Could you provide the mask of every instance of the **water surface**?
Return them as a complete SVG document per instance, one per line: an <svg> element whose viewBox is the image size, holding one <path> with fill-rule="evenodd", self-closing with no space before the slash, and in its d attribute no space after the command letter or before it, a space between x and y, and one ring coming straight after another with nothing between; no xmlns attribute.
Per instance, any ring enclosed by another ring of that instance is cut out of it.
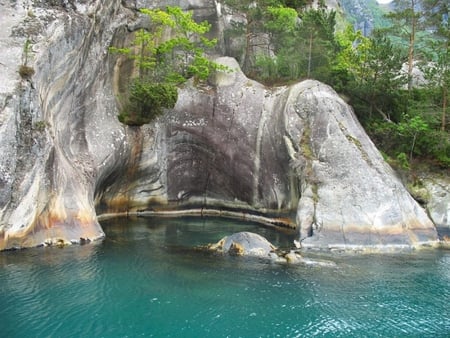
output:
<svg viewBox="0 0 450 338"><path fill-rule="evenodd" d="M194 250L194 246L217 241L225 235L244 230L258 232L275 244L283 247L291 245L291 236L249 223L209 218L167 219L142 218L133 220L122 219L107 221L102 224L107 235L105 240L97 244L59 248L40 248L0 253L0 331L2 337L228 337L289 337L316 336L339 337L450 337L450 251L432 251L393 255L333 255L322 257L336 262L336 267L286 266L255 259L215 256Z"/></svg>

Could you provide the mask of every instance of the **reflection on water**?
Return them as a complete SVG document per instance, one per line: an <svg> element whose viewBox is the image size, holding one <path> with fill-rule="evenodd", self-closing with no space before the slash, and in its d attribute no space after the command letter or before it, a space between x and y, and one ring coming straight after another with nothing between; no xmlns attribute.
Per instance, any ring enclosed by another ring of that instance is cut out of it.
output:
<svg viewBox="0 0 450 338"><path fill-rule="evenodd" d="M102 242L91 245L57 248L38 248L15 252L0 252L0 331L4 337L89 337L159 336L220 337L293 336L366 337L416 336L445 337L450 335L450 252L435 251L395 255L354 255L326 256L338 264L334 268L276 265L261 260L210 255L194 250L194 246L217 241L224 236L243 230L258 232L278 246L291 247L292 236L252 224L220 219L139 219L134 220L118 219L103 223L107 238Z"/></svg>

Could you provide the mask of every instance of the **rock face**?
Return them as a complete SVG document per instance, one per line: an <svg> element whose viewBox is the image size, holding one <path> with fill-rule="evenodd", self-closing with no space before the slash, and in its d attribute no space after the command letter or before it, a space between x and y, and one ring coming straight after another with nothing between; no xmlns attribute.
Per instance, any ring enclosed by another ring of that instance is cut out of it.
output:
<svg viewBox="0 0 450 338"><path fill-rule="evenodd" d="M429 199L427 206L428 211L431 218L437 226L446 228L450 228L450 181L449 177L433 177L428 175L422 179L428 195Z"/></svg>
<svg viewBox="0 0 450 338"><path fill-rule="evenodd" d="M108 47L118 41L126 41L134 14L129 8L141 7L140 1L75 1L55 7L43 5L27 10L0 4L0 18L5 24L1 38L0 67L5 67L7 79L0 86L0 148L3 155L0 162L0 249L91 240L103 237L103 232L97 220L97 214L139 212L172 212L227 213L262 219L267 223L298 228L303 246L322 248L388 245L414 245L436 241L436 229L422 208L412 199L361 128L349 106L329 87L315 81L307 81L288 87L269 89L243 75L233 58L221 58L217 61L229 66L230 72L220 73L208 84L197 85L189 83L179 90L179 99L175 108L151 125L138 128L121 126L116 117L118 110L115 98L127 65L119 58L107 54ZM31 64L36 72L31 79L21 79L16 70L22 62L25 36L32 41ZM211 15L211 3L205 2L205 16ZM195 2L198 16L202 15L200 2Z"/></svg>
<svg viewBox="0 0 450 338"><path fill-rule="evenodd" d="M7 24L2 29L2 50L0 63L6 70L7 85L1 91L1 138L0 187L0 249L31 246L47 243L64 243L83 240L92 240L103 237L103 232L97 221L94 205L94 191L105 176L123 166L129 157L125 131L116 118L116 105L112 90L110 77L113 72L109 67L107 50L115 23L119 23L122 17L116 15L121 2L78 2L69 6L43 4L33 8L30 3L17 2L13 8L11 2L0 4L1 20ZM27 38L29 42L28 65L34 68L35 74L30 81L21 79L17 72L24 59L22 52Z"/></svg>
<svg viewBox="0 0 450 338"><path fill-rule="evenodd" d="M300 227L303 238L313 233L317 235L308 238L303 242L304 246L321 246L326 242L328 246L377 245L393 244L407 245L428 240L434 236L434 230L431 222L425 213L406 191L391 169L384 161L370 140L365 134L349 107L337 97L330 88L313 82L303 82L291 88L291 92L295 93L296 103L287 114L300 120L296 123L290 123L287 129L292 140L302 125L303 141L292 159L300 172L298 176L303 178L301 195L297 216L297 223Z"/></svg>

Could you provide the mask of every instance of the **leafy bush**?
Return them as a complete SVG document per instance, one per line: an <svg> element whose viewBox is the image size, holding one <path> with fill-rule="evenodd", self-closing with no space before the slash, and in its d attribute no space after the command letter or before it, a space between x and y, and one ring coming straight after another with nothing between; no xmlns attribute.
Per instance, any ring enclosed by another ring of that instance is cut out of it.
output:
<svg viewBox="0 0 450 338"><path fill-rule="evenodd" d="M397 154L396 158L399 163L400 167L403 169L404 169L408 170L410 167L408 159L408 157L404 152L400 152L402 153Z"/></svg>
<svg viewBox="0 0 450 338"><path fill-rule="evenodd" d="M163 113L164 109L169 109L174 107L178 97L177 88L173 84L167 83L158 83L144 82L136 78L131 84L129 90L129 97L124 109L119 116L119 121L128 125L139 126L148 123Z"/></svg>
<svg viewBox="0 0 450 338"><path fill-rule="evenodd" d="M404 114L401 120L397 123L379 120L372 120L366 127L369 134L372 139L378 147L389 155L397 159L399 166L405 169L408 162L411 166L411 160L419 158L422 160L427 160L431 164L441 167L449 167L450 163L450 137L449 133L429 126L433 125L425 121L424 117L417 115L412 117L408 114Z"/></svg>
<svg viewBox="0 0 450 338"><path fill-rule="evenodd" d="M120 121L128 125L139 126L151 122L154 118L163 113L164 109L173 108L177 100L177 86L183 83L189 78L193 77L197 82L206 80L212 71L228 69L226 67L209 60L204 54L205 49L212 47L217 43L215 39L206 39L205 34L210 30L210 24L206 22L196 23L192 17L192 12L184 12L178 7L167 6L166 10L157 9L151 10L142 8L141 12L149 17L151 24L150 30L139 29L136 33L131 47L110 47L110 52L125 55L131 60L133 60L138 72L137 78L131 80L129 88L125 95L126 99L122 103L123 109L118 117ZM167 34L168 30L172 34Z"/></svg>

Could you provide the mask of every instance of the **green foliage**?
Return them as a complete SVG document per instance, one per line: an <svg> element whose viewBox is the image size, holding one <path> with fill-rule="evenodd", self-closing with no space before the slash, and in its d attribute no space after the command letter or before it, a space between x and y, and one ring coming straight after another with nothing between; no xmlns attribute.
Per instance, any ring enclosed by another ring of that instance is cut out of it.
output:
<svg viewBox="0 0 450 338"><path fill-rule="evenodd" d="M438 104L440 108L441 123L440 127L442 131L446 131L448 122L447 116L448 108L448 103L450 100L450 94L448 89L450 86L450 26L448 16L448 7L436 8L436 4L432 5L428 4L430 8L426 7L434 14L430 16L430 23L435 29L436 39L427 41L428 46L426 56L428 57L422 63L421 68L425 75L428 82L428 87L432 88L439 88L440 92L440 96Z"/></svg>
<svg viewBox="0 0 450 338"><path fill-rule="evenodd" d="M268 8L273 7L277 7L281 5L281 1L277 0L224 0L225 4L231 8L235 13L241 17L240 20L231 23L233 28L224 34L231 39L236 36L245 37L245 50L243 54L243 60L237 60L240 62L242 70L247 74L254 74L254 68L257 55L255 55L255 49L270 49L268 44L264 45L258 38L261 34L266 33L265 24L268 17Z"/></svg>
<svg viewBox="0 0 450 338"><path fill-rule="evenodd" d="M330 65L335 56L335 47L334 30L336 22L336 12L322 8L310 9L300 13L301 23L299 33L299 39L301 43L300 48L305 52L299 55L305 65L306 73L306 77L328 82L330 75Z"/></svg>
<svg viewBox="0 0 450 338"><path fill-rule="evenodd" d="M298 10L299 10L303 8L308 5L311 5L313 1L314 0L281 0L280 3L281 6L292 8Z"/></svg>
<svg viewBox="0 0 450 338"><path fill-rule="evenodd" d="M410 169L410 165L408 160L408 156L403 152L397 154L396 158L402 169L408 170Z"/></svg>
<svg viewBox="0 0 450 338"><path fill-rule="evenodd" d="M29 59L31 58L32 54L32 46L31 42L28 38L25 42L23 50L22 59L22 63L19 67L19 75L20 75L22 79L27 80L31 79L31 78L35 73L35 69L30 66L28 66Z"/></svg>
<svg viewBox="0 0 450 338"><path fill-rule="evenodd" d="M267 84L273 84L278 82L282 78L283 74L282 70L284 65L280 57L275 58L265 55L257 57L255 67L257 70L259 80ZM288 77L291 73L288 68L285 73Z"/></svg>
<svg viewBox="0 0 450 338"><path fill-rule="evenodd" d="M285 7L279 7L269 6L267 9L267 19L265 23L266 29L274 35L278 36L282 36L285 34L293 34L297 27L297 11L291 8Z"/></svg>
<svg viewBox="0 0 450 338"><path fill-rule="evenodd" d="M396 1L403 4L398 13L389 15L393 30L374 30L371 36L365 36L350 25L341 31L335 32L336 14L321 7L305 8L306 1L246 1L227 0L245 16L239 34L247 38L246 56L251 62L244 62L244 71L249 75L267 84L279 84L307 77L317 79L330 84L349 99L358 117L378 147L405 169L413 164L417 158L441 166L448 166L450 156L449 135L446 131L450 80L449 69L450 61L448 19L444 20L448 14L448 8L442 2L430 0ZM429 85L419 89L411 88L411 62L421 56L424 61L422 65ZM250 55L254 49L250 48L251 38L265 33L271 38L264 50L260 45L260 54ZM434 16L432 23L428 23L428 16L419 18L420 14ZM378 17L384 27L388 18ZM401 67L408 62L408 75ZM377 6L374 0L367 6Z"/></svg>
<svg viewBox="0 0 450 338"><path fill-rule="evenodd" d="M448 13L448 9L437 11L436 6L442 6L442 2L423 0L406 1L402 0L400 10L390 15L393 29L384 31L374 31L371 37L365 37L359 32L355 32L351 26L335 35L340 49L333 65L333 86L348 97L360 120L377 146L396 160L397 165L406 169L406 165L412 165L416 159L426 160L434 165L449 166L450 148L449 134L445 131L447 123L447 110L449 78L448 74L449 56L447 26L443 24L444 13ZM408 60L408 74L421 57L421 67L429 84L421 88L413 88L401 68ZM427 15L432 13L435 17L431 24ZM430 40L430 31L434 34ZM407 83L409 90L404 90Z"/></svg>
<svg viewBox="0 0 450 338"><path fill-rule="evenodd" d="M23 65L27 65L30 58L31 58L32 54L32 43L28 38L25 42L23 50Z"/></svg>
<svg viewBox="0 0 450 338"><path fill-rule="evenodd" d="M336 13L321 7L317 9L303 9L297 12L291 8L270 6L266 10L266 21L263 29L270 37L272 52L276 55L258 55L253 69L250 73L258 80L271 84L296 80L303 78L314 78L329 83L331 79L331 69L330 65L335 56L336 46L334 35Z"/></svg>
<svg viewBox="0 0 450 338"><path fill-rule="evenodd" d="M319 8L311 7L312 1L292 0L225 0L225 3L242 16L243 20L236 23L232 32L225 34L231 38L236 35L245 37L245 44L244 59L239 61L244 72L249 76L266 83L273 83L286 82L300 78L309 77L329 82L331 74L329 65L334 56L335 49L334 34L336 19L336 13L326 9L323 1L319 1Z"/></svg>
<svg viewBox="0 0 450 338"><path fill-rule="evenodd" d="M414 152L416 144L417 139L421 133L422 135L429 130L428 124L423 120L421 116L415 116L411 118L405 113L404 120L397 124L397 129L398 133L410 142L410 159L412 159Z"/></svg>
<svg viewBox="0 0 450 338"><path fill-rule="evenodd" d="M173 84L167 83L161 83L143 82L139 79L135 79L130 86L128 102L124 109L119 116L119 120L124 124L137 126L151 122L156 117L162 114L164 108L172 108L175 106L178 96L177 89Z"/></svg>
<svg viewBox="0 0 450 338"><path fill-rule="evenodd" d="M326 82L348 98L358 117L374 142L398 167L406 170L413 167L417 159L426 160L435 165L446 167L450 166L450 141L447 116L450 80L449 24L444 19L448 12L445 2L432 0L396 1L405 4L399 12L390 16L395 31L374 30L371 36L365 36L350 25L341 31L335 32L336 13L328 10L323 6L311 7L311 0L224 0L236 16L240 17L233 30L225 32L225 39L242 38L245 43L244 59L240 61L246 74L267 84L287 83L308 77ZM225 69L205 58L204 51L214 46L217 40L204 37L211 26L206 22L196 23L192 18L192 13L183 11L177 7L167 7L166 10L143 10L152 23L150 29L137 31L132 46L112 47L110 51L124 55L135 62L138 73L126 93L120 120L131 125L140 125L148 122L176 104L176 86L193 77L197 83L206 80L211 72ZM400 68L413 57L420 61L428 83L426 87L405 89L405 85L410 83ZM411 8L414 3L420 3L420 7ZM367 6L375 6L375 1L370 1ZM424 15L418 20L419 13ZM303 152L308 156L306 147Z"/></svg>
<svg viewBox="0 0 450 338"><path fill-rule="evenodd" d="M129 125L141 125L149 122L162 113L164 108L172 108L176 102L176 86L183 83L192 76L197 82L206 80L212 72L226 70L226 67L216 64L205 56L205 50L214 46L218 40L205 38L205 34L210 30L210 24L206 21L198 23L193 20L192 12L183 12L181 8L168 6L165 10L158 9L152 10L142 8L141 12L150 18L151 26L149 30L140 29L136 33L131 47L111 47L109 52L122 54L134 61L139 73L137 79L132 80L128 92L125 96L127 100L122 104L124 108L119 117L120 121ZM165 33L170 33L170 39L165 39Z"/></svg>
<svg viewBox="0 0 450 338"><path fill-rule="evenodd" d="M389 123L379 119L373 119L366 125L366 129L377 146L389 155L395 157L404 169L404 164L398 156L401 153L407 154L408 163L411 163L414 159L419 158L425 160L434 165L445 167L450 166L450 135L446 132L439 129L439 114L433 114L432 109L432 105L429 105L435 95L429 89L416 89L413 96L409 98L408 103L405 108L410 112L402 115L398 123L391 122Z"/></svg>
<svg viewBox="0 0 450 338"><path fill-rule="evenodd" d="M252 72L257 80L270 84L284 82L294 78L298 78L301 74L298 62L296 62L296 46L299 27L298 20L298 14L294 9L285 7L277 7L269 6L266 11L266 20L264 26L265 31L270 35L270 40L273 41L272 45L276 56L271 56L263 54L256 56L256 61L253 67Z"/></svg>
<svg viewBox="0 0 450 338"><path fill-rule="evenodd" d="M143 8L141 12L149 17L152 25L149 31L142 29L136 32L132 48L123 48L111 47L110 51L127 55L131 59L135 60L139 70L139 76L149 78L155 81L179 84L191 77L196 77L202 80L206 79L211 71L221 68L204 55L205 50L216 45L217 39L207 39L204 35L210 30L210 24L205 21L197 24L192 17L192 12L183 12L181 8L168 6L166 10L157 9L153 10ZM163 38L165 32L170 30L171 38L167 39ZM198 67L201 63L202 67Z"/></svg>
<svg viewBox="0 0 450 338"><path fill-rule="evenodd" d="M359 31L355 31L349 25L346 30L336 35L339 51L334 61L332 69L334 76L332 83L338 91L344 92L351 99L359 118L363 121L372 119L374 114L379 115L382 119L398 121L403 113L404 93L398 89L406 82L400 74L403 61L402 54L381 31L375 31L371 37L364 37Z"/></svg>
<svg viewBox="0 0 450 338"><path fill-rule="evenodd" d="M232 7L244 15L239 34L247 38L246 57L250 62L243 62L246 74L267 84L279 84L307 77L317 79L330 84L339 92L348 97L358 117L378 147L392 157L404 168L413 165L415 159L420 158L441 166L448 166L450 156L449 135L446 131L450 80L449 69L450 60L449 40L448 9L442 1L428 0L395 0L400 6L399 11L383 18L377 13L380 25L385 27L389 21L392 29L373 31L371 36L365 36L350 25L342 31L335 32L337 14L322 7L310 8L305 7L309 1L227 0ZM424 59L423 66L429 86L415 90L412 86L412 68L419 57ZM266 47L260 46L260 54L255 55L251 39L264 33L271 38ZM379 7L375 1L367 1L367 7ZM408 75L401 69L408 63Z"/></svg>

